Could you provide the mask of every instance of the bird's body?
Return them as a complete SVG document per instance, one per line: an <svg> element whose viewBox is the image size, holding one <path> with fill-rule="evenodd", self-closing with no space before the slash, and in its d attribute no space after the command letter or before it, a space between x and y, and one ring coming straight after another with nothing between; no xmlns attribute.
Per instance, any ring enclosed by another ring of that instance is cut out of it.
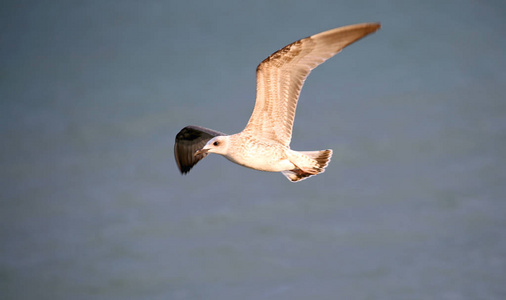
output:
<svg viewBox="0 0 506 300"><path fill-rule="evenodd" d="M234 151L227 151L224 156L231 161L240 165L250 168L262 171L280 172L294 166L288 161L287 151L291 151L288 148L277 143L273 143L267 140L263 141L258 139L251 135L243 133L238 133L228 137L228 141L231 146L229 149L234 149Z"/></svg>
<svg viewBox="0 0 506 300"><path fill-rule="evenodd" d="M289 146L291 141L293 122L300 91L305 80L311 70L355 41L379 29L380 25L376 23L364 23L334 29L300 40L289 45L276 52L263 61L257 68L257 98L252 115L245 129L237 134L228 135L206 128L195 126L187 126L176 135L175 156L179 169L183 174L188 172L195 164L209 153L214 153L222 155L234 163L257 170L273 172L282 172L290 181L295 182L323 172L329 162L332 155L332 150L310 151L293 151Z"/></svg>
<svg viewBox="0 0 506 300"><path fill-rule="evenodd" d="M231 135L226 137L228 146L226 150L220 153L229 160L245 167L262 171L279 172L290 170L297 168L307 169L312 168L318 168L317 162L312 158L303 152L291 150L289 147L267 140L260 140L253 136L247 133L242 132L237 134Z"/></svg>

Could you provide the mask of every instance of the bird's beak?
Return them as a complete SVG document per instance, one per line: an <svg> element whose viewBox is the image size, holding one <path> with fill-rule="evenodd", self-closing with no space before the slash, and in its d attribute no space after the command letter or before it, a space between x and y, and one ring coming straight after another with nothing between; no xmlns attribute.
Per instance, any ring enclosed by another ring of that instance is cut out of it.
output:
<svg viewBox="0 0 506 300"><path fill-rule="evenodd" d="M209 150L210 149L202 148L204 149L197 150L194 154L194 156L202 155L206 154Z"/></svg>

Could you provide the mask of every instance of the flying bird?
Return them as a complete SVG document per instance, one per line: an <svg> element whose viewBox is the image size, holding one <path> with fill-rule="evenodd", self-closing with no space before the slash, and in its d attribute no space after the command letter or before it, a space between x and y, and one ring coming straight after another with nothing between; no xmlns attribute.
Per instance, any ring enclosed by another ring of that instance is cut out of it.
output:
<svg viewBox="0 0 506 300"><path fill-rule="evenodd" d="M332 153L331 149L317 151L297 151L290 149L293 123L300 92L305 80L311 71L319 65L339 52L347 46L369 34L373 33L380 28L380 23L362 23L333 29L302 39L286 46L271 55L258 65L256 72L257 80L257 93L255 105L249 121L243 131L232 135L227 135L221 132L198 126L188 126L184 128L176 135L174 148L175 160L182 175L188 173L193 166L210 153L220 154L235 163L253 169L272 172L280 172L292 182L297 182L318 174L323 173L331 159Z"/></svg>

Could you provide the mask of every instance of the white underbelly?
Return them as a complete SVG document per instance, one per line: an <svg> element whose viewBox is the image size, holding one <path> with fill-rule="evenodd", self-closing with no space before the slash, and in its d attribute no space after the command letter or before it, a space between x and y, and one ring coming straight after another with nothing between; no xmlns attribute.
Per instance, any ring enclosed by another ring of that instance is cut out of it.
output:
<svg viewBox="0 0 506 300"><path fill-rule="evenodd" d="M260 153L256 153L245 157L226 157L231 161L237 164L253 169L263 171L274 172L278 172L295 169L295 167L289 160L280 155L268 155L264 155Z"/></svg>

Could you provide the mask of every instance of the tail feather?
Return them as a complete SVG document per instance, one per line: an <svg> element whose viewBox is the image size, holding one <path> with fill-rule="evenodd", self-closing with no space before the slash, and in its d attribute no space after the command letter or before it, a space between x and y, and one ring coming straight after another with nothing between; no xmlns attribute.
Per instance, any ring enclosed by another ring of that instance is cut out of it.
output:
<svg viewBox="0 0 506 300"><path fill-rule="evenodd" d="M326 168L331 159L333 152L330 148L326 150L316 151L301 151L301 153L310 157L316 160L319 166L319 168L323 169Z"/></svg>
<svg viewBox="0 0 506 300"><path fill-rule="evenodd" d="M290 181L295 182L301 181L310 177L324 172L331 159L333 153L331 149L326 150L316 151L300 151L299 153L303 154L313 159L317 162L318 166L317 168L307 169L301 169L297 168L292 170L282 171L282 174L290 180Z"/></svg>

